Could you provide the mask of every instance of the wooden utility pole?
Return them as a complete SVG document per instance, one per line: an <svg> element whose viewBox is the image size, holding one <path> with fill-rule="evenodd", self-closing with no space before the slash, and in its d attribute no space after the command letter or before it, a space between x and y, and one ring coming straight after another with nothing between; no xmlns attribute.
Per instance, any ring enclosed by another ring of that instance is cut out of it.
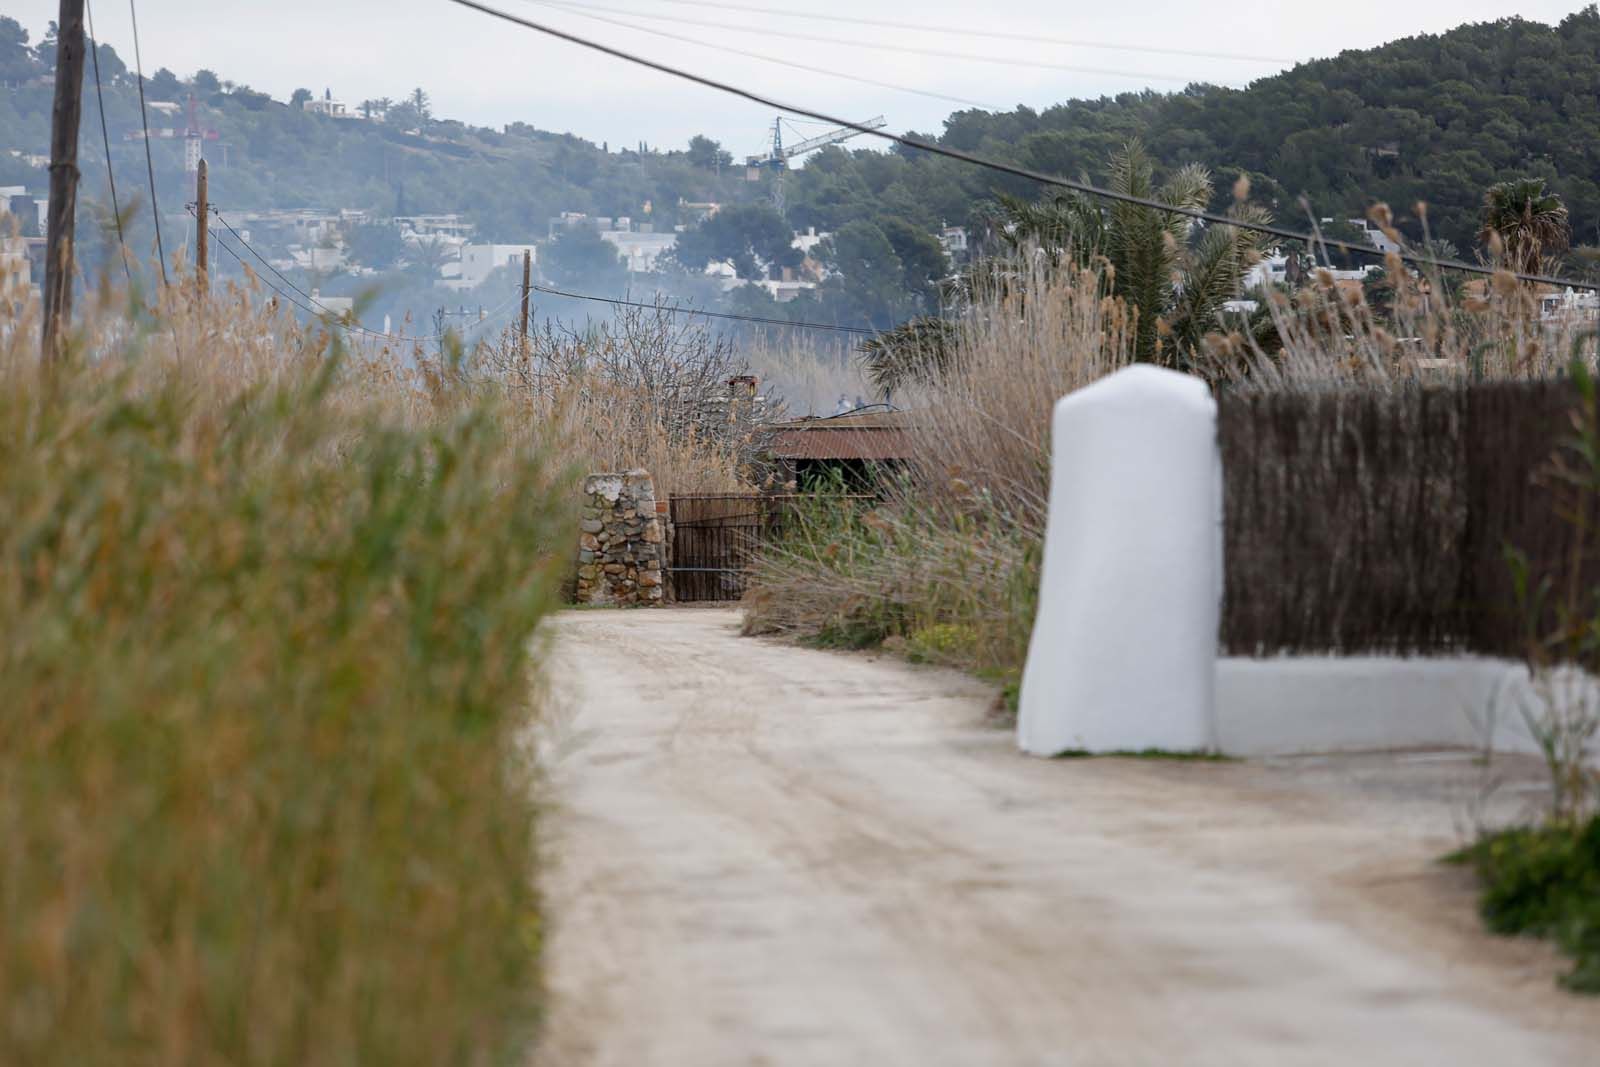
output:
<svg viewBox="0 0 1600 1067"><path fill-rule="evenodd" d="M77 160L85 54L84 0L59 0L57 57L52 122L50 177L47 228L46 269L43 291L44 315L41 357L48 362L60 355L61 333L70 321L73 274L73 241L79 173Z"/></svg>
<svg viewBox="0 0 1600 1067"><path fill-rule="evenodd" d="M521 310L521 337L523 353L526 357L530 324L531 261L531 250L525 250L523 268Z"/></svg>
<svg viewBox="0 0 1600 1067"><path fill-rule="evenodd" d="M209 250L208 166L203 157L198 163L196 177L196 250L196 281L199 294L204 295L209 292L208 272Z"/></svg>

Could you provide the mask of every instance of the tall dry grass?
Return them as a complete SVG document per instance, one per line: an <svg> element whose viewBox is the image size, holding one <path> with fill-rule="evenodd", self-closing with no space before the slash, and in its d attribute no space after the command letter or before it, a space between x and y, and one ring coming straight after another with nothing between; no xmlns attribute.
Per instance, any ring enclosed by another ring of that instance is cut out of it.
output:
<svg viewBox="0 0 1600 1067"><path fill-rule="evenodd" d="M935 383L912 389L903 401L916 415L908 421L913 438L911 479L915 492L907 501L944 511L994 510L1031 532L1041 531L1048 509L1051 413L1058 399L1132 362L1135 322L1125 303L1108 295L1103 276L1094 270L1053 271L1044 257L1030 256L1018 270L977 289L970 310L957 321L957 356Z"/></svg>
<svg viewBox="0 0 1600 1067"><path fill-rule="evenodd" d="M1559 375L1586 346L1592 353L1594 324L1571 319L1548 320L1540 315L1539 291L1503 271L1452 290L1452 280L1432 269L1412 275L1392 252L1384 265L1391 306L1383 312L1373 308L1357 288L1337 285L1328 271L1314 271L1312 282L1291 295L1275 291L1266 295L1269 347L1260 337L1240 331L1210 336L1195 360L1201 373L1230 388L1261 389L1397 388L1410 384L1541 378Z"/></svg>
<svg viewBox="0 0 1600 1067"><path fill-rule="evenodd" d="M1025 654L1032 619L1043 530L1048 510L1050 412L1058 398L1127 364L1133 356L1133 318L1121 302L1109 297L1097 273L1051 271L1041 257L1032 267L978 293L957 327L957 353L943 377L907 396L912 460L875 510L827 493L810 508L800 508L789 537L760 560L746 606L747 631L784 633L826 644L860 646L888 639L903 640L914 657L1009 675Z"/></svg>
<svg viewBox="0 0 1600 1067"><path fill-rule="evenodd" d="M652 474L658 494L730 492L753 489L760 477L758 454L763 425L782 416L782 402L775 398L760 405L730 386L730 381L750 373L737 347L699 321L674 314L666 305L653 309L630 309L581 331L550 324L525 340L510 331L470 353L458 371L463 379L497 392L530 423L550 427L574 465L590 472L644 469Z"/></svg>
<svg viewBox="0 0 1600 1067"><path fill-rule="evenodd" d="M1071 274L1049 270L1049 256L1021 256L1022 265L978 293L957 323L955 352L938 378L907 397L914 458L875 506L833 498L802 510L787 539L760 560L746 605L746 628L830 644L903 643L912 657L956 664L1014 682L1027 655L1048 499L1051 412L1057 399L1127 364L1132 357L1133 317L1094 271ZM1265 334L1216 334L1184 359L1220 387L1235 389L1395 388L1460 380L1545 376L1561 372L1576 351L1593 351L1594 333L1581 324L1545 322L1538 314L1538 294L1504 274L1454 297L1440 277L1412 278L1392 260L1393 311L1381 314L1323 272L1297 294L1271 294Z"/></svg>
<svg viewBox="0 0 1600 1067"><path fill-rule="evenodd" d="M535 717L532 635L553 601L575 515L547 436L491 392L344 352L322 328L297 326L243 287L206 303L168 290L153 309L109 289L91 297L67 359L45 372L37 365L35 313L13 304L0 312L0 726L0 1062L48 1066L522 1063L540 1014L539 952L543 923L534 885L536 812L522 736Z"/></svg>

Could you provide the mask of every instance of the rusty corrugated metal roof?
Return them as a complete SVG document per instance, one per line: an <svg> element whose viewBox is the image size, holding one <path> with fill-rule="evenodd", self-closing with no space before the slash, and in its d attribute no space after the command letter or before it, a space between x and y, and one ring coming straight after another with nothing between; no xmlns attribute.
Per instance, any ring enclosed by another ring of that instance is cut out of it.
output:
<svg viewBox="0 0 1600 1067"><path fill-rule="evenodd" d="M776 458L796 460L858 460L889 461L909 458L914 450L912 412L872 411L825 418L803 418L774 428L769 449Z"/></svg>

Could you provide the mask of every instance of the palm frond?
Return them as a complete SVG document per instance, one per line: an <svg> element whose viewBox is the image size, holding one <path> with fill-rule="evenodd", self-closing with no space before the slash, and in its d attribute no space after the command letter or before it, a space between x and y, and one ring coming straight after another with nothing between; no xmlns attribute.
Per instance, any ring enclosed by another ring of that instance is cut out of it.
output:
<svg viewBox="0 0 1600 1067"><path fill-rule="evenodd" d="M866 376L883 397L887 397L908 386L935 383L948 372L955 358L958 346L956 324L946 319L930 316L910 320L863 342L859 348Z"/></svg>

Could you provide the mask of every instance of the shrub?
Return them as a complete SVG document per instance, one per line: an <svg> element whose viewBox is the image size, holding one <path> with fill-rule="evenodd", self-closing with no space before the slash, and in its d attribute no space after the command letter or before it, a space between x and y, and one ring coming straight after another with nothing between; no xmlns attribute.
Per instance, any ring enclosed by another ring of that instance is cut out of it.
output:
<svg viewBox="0 0 1600 1067"><path fill-rule="evenodd" d="M79 354L49 374L33 370L32 330L10 332L0 356L0 633L0 983L0 1062L38 1065L520 1063L539 1014L540 913L533 883L535 834L525 734L530 721L530 640L556 586L550 546L570 528L545 455L495 403L454 395L425 400L363 380L316 336L249 309L248 293L233 304L119 328L103 319L74 340ZM258 343L277 353L270 363L251 362Z"/></svg>
<svg viewBox="0 0 1600 1067"><path fill-rule="evenodd" d="M978 643L979 637L973 627L956 623L937 623L914 630L909 636L907 642L907 656L914 662L938 664L961 663L971 655L971 651Z"/></svg>
<svg viewBox="0 0 1600 1067"><path fill-rule="evenodd" d="M838 484L825 490L757 564L745 605L747 631L785 633L804 639L857 645L895 636L908 638L908 652L1011 681L1020 672L1033 622L1048 496L1050 412L1059 397L1129 362L1132 342L1131 323L1122 305L1105 297L1101 278L1091 271L1050 272L1035 259L1033 266L997 285L980 287L974 306L952 332L958 351L933 384L903 400L921 414L911 427L913 460L903 479L886 486L886 502L868 503L844 497Z"/></svg>
<svg viewBox="0 0 1600 1067"><path fill-rule="evenodd" d="M1543 828L1519 828L1487 836L1456 857L1473 864L1483 884L1479 908L1488 927L1498 933L1549 937L1576 962L1573 970L1562 980L1570 989L1600 994L1600 815L1583 827L1556 825Z"/></svg>

